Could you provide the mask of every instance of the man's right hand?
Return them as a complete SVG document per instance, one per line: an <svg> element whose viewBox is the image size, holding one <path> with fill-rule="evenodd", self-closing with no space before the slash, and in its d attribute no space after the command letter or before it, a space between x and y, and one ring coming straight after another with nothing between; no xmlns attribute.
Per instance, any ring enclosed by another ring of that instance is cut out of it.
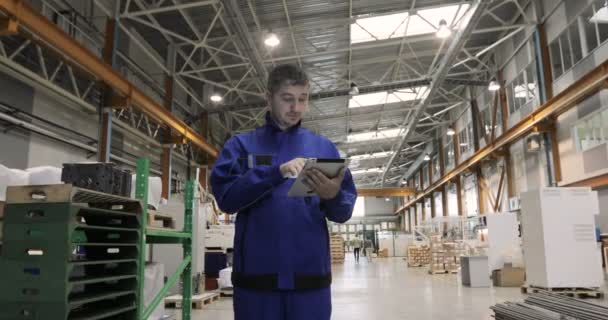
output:
<svg viewBox="0 0 608 320"><path fill-rule="evenodd" d="M307 160L304 158L296 158L294 159L281 165L280 167L280 171L283 177L288 178L296 178L303 169Z"/></svg>

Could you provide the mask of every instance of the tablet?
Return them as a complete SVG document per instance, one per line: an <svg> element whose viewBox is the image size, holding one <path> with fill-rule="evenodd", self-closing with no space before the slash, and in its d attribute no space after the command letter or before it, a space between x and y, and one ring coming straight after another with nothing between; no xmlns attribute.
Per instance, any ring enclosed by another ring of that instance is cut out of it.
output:
<svg viewBox="0 0 608 320"><path fill-rule="evenodd" d="M334 178L339 175L341 169L346 167L346 159L329 159L311 158L307 159L306 163L303 169L298 176L295 181L288 193L288 197L305 197L314 196L316 193L303 183L302 180L304 177L304 172L309 169L316 168L324 174L329 178Z"/></svg>

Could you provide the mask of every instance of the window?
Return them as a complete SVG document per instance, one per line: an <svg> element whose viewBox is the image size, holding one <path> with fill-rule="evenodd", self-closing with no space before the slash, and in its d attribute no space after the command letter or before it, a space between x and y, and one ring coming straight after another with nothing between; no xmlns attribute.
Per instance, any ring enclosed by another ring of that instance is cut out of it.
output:
<svg viewBox="0 0 608 320"><path fill-rule="evenodd" d="M445 168L446 172L454 168L455 162L454 150L453 139L451 136L446 136L444 143L444 150Z"/></svg>
<svg viewBox="0 0 608 320"><path fill-rule="evenodd" d="M587 7L580 16L573 20L567 28L554 40L549 45L552 65L553 77L556 79L569 70L591 52L608 39L608 21L603 17L595 15L599 10L605 6L606 0L596 0L593 4ZM581 42L584 38L585 43Z"/></svg>
<svg viewBox="0 0 608 320"><path fill-rule="evenodd" d="M432 180L433 182L438 180L440 176L440 165L439 158L437 154L435 154L432 158L433 175Z"/></svg>
<svg viewBox="0 0 608 320"><path fill-rule="evenodd" d="M573 65L573 63L571 51L572 51L568 33L566 29L566 32L562 33L559 39L563 65L564 66L564 70L569 70Z"/></svg>
<svg viewBox="0 0 608 320"><path fill-rule="evenodd" d="M517 111L530 102L535 100L538 94L537 93L538 88L535 61L532 61L511 83L507 85L507 93L509 106L509 110L511 114Z"/></svg>
<svg viewBox="0 0 608 320"><path fill-rule="evenodd" d="M465 155L468 151L473 150L474 146L473 145L473 132L472 123L468 123L465 128L466 129L461 130L458 135L459 148L461 156Z"/></svg>
<svg viewBox="0 0 608 320"><path fill-rule="evenodd" d="M414 185L415 189L419 190L423 187L421 186L420 185L420 175L418 172L415 176L414 181Z"/></svg>
<svg viewBox="0 0 608 320"><path fill-rule="evenodd" d="M574 134L577 145L577 149L580 151L585 151L603 143L608 142L608 109L604 109L589 116L579 121L574 127Z"/></svg>
<svg viewBox="0 0 608 320"><path fill-rule="evenodd" d="M568 29L568 31L570 38L570 42L572 53L573 63L575 64L581 60L582 60L583 56L582 48L581 39L579 31L578 22L573 22Z"/></svg>
<svg viewBox="0 0 608 320"><path fill-rule="evenodd" d="M562 75L564 71L561 58L559 41L555 41L550 44L550 53L553 70L553 74L554 80ZM510 95L508 98L512 98ZM509 103L510 106L513 103Z"/></svg>
<svg viewBox="0 0 608 320"><path fill-rule="evenodd" d="M585 35L587 47L589 53L597 47L599 42L598 39L597 27L596 23L590 21L591 17L593 16L594 12L593 6L589 6L583 13L581 17L578 18L583 20L582 21L584 25L584 29L583 31Z"/></svg>
<svg viewBox="0 0 608 320"><path fill-rule="evenodd" d="M363 197L357 197L353 211L353 212L352 216L357 217L361 217L365 216L365 198Z"/></svg>
<svg viewBox="0 0 608 320"><path fill-rule="evenodd" d="M429 185L429 178L428 165L425 165L422 167L423 183L422 189L426 189Z"/></svg>

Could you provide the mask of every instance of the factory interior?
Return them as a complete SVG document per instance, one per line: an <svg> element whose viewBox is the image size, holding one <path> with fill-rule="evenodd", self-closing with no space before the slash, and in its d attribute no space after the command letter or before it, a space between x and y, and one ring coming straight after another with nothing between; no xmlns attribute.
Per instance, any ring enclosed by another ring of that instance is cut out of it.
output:
<svg viewBox="0 0 608 320"><path fill-rule="evenodd" d="M301 320L427 320L608 320L608 91L608 0L0 0L0 320Z"/></svg>

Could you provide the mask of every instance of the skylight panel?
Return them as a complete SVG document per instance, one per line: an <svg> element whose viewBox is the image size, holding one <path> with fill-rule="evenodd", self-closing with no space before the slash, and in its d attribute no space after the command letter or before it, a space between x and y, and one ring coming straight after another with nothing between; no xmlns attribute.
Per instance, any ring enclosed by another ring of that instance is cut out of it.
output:
<svg viewBox="0 0 608 320"><path fill-rule="evenodd" d="M425 99L428 95L428 87L422 86L423 87L418 87L406 89L402 89L390 92L385 91L354 96L349 101L349 108L353 108L371 106L391 103L395 103Z"/></svg>
<svg viewBox="0 0 608 320"><path fill-rule="evenodd" d="M351 24L351 43L356 43L402 37L404 33L406 21L407 21L408 13L396 13L396 14L368 17L357 19L355 23Z"/></svg>
<svg viewBox="0 0 608 320"><path fill-rule="evenodd" d="M373 174L375 174L383 172L383 169L379 168L370 168L372 169L368 169L351 171L351 174L354 175Z"/></svg>
<svg viewBox="0 0 608 320"><path fill-rule="evenodd" d="M400 127L395 129L388 129L370 132L357 133L353 134L349 134L347 137L347 142L357 142L374 140L387 139L398 137L401 131Z"/></svg>
<svg viewBox="0 0 608 320"><path fill-rule="evenodd" d="M366 154L354 155L349 158L352 160L364 160L373 159L384 158L389 156L392 155L392 152L388 151L386 152L379 152L368 154Z"/></svg>
<svg viewBox="0 0 608 320"><path fill-rule="evenodd" d="M406 36L415 36L433 33L437 31L440 20L445 19L450 27L456 29L463 27L462 19L470 7L469 3L451 5L418 10L415 14L410 15L406 12L381 16L365 17L357 19L355 23L351 24L351 43L358 43L398 38Z"/></svg>

